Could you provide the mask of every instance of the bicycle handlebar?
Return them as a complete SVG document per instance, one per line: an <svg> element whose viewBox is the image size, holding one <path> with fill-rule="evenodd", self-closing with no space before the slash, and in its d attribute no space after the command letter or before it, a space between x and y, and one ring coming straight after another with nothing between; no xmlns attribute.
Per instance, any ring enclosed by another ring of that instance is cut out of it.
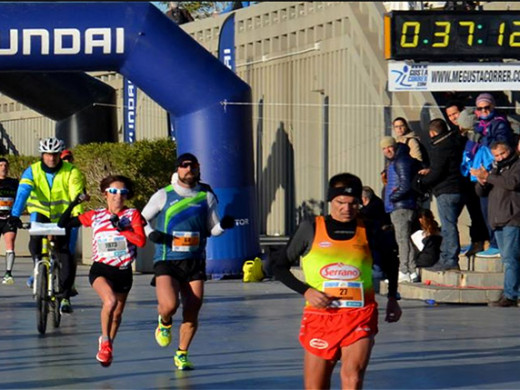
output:
<svg viewBox="0 0 520 390"><path fill-rule="evenodd" d="M67 231L63 228L58 227L57 223L52 223L34 222L34 221L30 223L29 234L35 236L45 236L49 235L58 236L65 236Z"/></svg>

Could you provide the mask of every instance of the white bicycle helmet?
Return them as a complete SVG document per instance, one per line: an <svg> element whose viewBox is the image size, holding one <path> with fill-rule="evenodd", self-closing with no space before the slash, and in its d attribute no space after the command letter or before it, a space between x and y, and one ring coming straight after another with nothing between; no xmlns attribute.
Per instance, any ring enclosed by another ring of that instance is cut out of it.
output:
<svg viewBox="0 0 520 390"><path fill-rule="evenodd" d="M42 153L59 153L64 150L64 145L63 141L58 139L54 137L44 139L40 140L39 148L39 152Z"/></svg>

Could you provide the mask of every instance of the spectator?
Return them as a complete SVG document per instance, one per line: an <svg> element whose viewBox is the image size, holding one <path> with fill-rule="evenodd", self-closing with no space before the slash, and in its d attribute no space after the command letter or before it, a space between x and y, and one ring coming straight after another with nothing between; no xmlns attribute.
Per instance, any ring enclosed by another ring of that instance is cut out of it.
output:
<svg viewBox="0 0 520 390"><path fill-rule="evenodd" d="M492 167L493 158L489 149L490 145L498 141L501 141L513 146L513 134L509 123L506 118L498 113L495 108L496 105L494 97L488 93L483 93L477 96L475 113L479 119L479 123L475 126L475 131L478 142L478 146L477 153L488 155L488 159L482 164L486 170L490 171ZM490 258L500 256L500 254L494 233L488 220L488 200L487 196L480 197L481 208L488 231L490 239L490 245L487 250L477 253L477 256Z"/></svg>
<svg viewBox="0 0 520 390"><path fill-rule="evenodd" d="M396 117L392 123L396 141L400 143L406 144L409 148L410 152L410 156L423 163L423 167L428 167L428 155L425 148L421 143L419 137L410 128L408 123L405 118L401 117Z"/></svg>
<svg viewBox="0 0 520 390"><path fill-rule="evenodd" d="M489 239L489 233L483 215L480 204L480 200L475 191L474 184L470 181L469 172L467 169L464 176L464 169L463 171L462 188L466 206L471 222L470 233L471 245L464 254L469 257L484 250L484 242ZM446 104L445 112L449 120L457 129L455 134L459 135L456 137L464 148L468 144L469 151L474 144L473 140L475 135L474 130L476 119L475 115L470 110L465 110L463 104L457 101L452 101Z"/></svg>
<svg viewBox="0 0 520 390"><path fill-rule="evenodd" d="M418 179L418 187L423 189L432 189L433 193L437 200L437 205L441 224L442 240L440 261L432 268L436 270L460 269L458 263L458 258L460 250L460 243L457 223L464 204L463 183L459 160L450 156L462 156L462 145L457 139L457 133L448 130L446 122L441 119L433 119L429 125L429 132L432 144L430 159L430 168L421 170Z"/></svg>
<svg viewBox="0 0 520 390"><path fill-rule="evenodd" d="M517 306L518 292L520 284L520 164L518 156L508 142L498 141L490 145L495 161L490 173L484 168L472 169L472 173L477 179L476 189L479 196L486 196L488 200L488 220L495 233L504 266L504 290L499 300L489 304L493 306L508 307Z"/></svg>
<svg viewBox="0 0 520 390"><path fill-rule="evenodd" d="M189 11L179 6L179 2L168 2L168 9L165 14L177 24L179 25L190 22L194 20Z"/></svg>
<svg viewBox="0 0 520 390"><path fill-rule="evenodd" d="M375 225L382 230L381 236L384 240L384 245L387 251L386 256L392 255L394 260L398 261L398 249L393 228L389 214L386 213L383 200L376 195L371 187L363 185L361 199L362 204L359 212L361 217L368 223ZM377 251L373 251L373 275L374 279L384 279L383 269L385 269L385 265L383 263L383 256Z"/></svg>
<svg viewBox="0 0 520 390"><path fill-rule="evenodd" d="M417 172L417 166L415 160L410 157L407 144L397 143L393 137L386 136L381 140L380 145L384 155L389 162L386 172L388 182L385 191L384 201L385 207L385 211L389 213L393 226L398 247L399 259L400 261L398 282L418 282L419 280L414 259L415 255L415 249L410 239L412 232L412 223L415 211L417 207L416 199L416 195L411 186L414 177Z"/></svg>
<svg viewBox="0 0 520 390"><path fill-rule="evenodd" d="M430 209L419 209L417 216L421 230L415 232L412 236L413 241L419 251L416 256L415 260L418 267L430 267L437 263L440 257L440 247L442 242L442 238L439 226Z"/></svg>
<svg viewBox="0 0 520 390"><path fill-rule="evenodd" d="M379 224L383 228L391 224L390 216L385 211L384 203L382 199L376 195L373 189L368 186L364 186L362 190L362 206L360 209L360 213L364 218L365 220L369 220Z"/></svg>

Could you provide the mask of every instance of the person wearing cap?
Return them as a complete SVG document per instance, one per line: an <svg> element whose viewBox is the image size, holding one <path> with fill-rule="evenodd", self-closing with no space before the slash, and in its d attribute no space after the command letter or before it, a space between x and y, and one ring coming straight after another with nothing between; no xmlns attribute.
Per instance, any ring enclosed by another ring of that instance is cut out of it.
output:
<svg viewBox="0 0 520 390"><path fill-rule="evenodd" d="M20 217L26 206L30 216L31 222L57 222L69 205L79 194L84 193L84 181L82 173L72 164L62 161L60 155L64 148L63 141L53 137L40 140L39 150L41 154L41 159L27 168L22 174L13 207L11 211L10 223L14 226L21 227ZM70 234L70 229L66 229L66 236L57 236L55 240L57 245L56 250L58 254L60 263L60 287L61 293L60 312L65 313L72 313L73 309L70 302L71 290L74 282L76 271L76 264L69 250ZM33 261L40 258L42 249L42 236L30 236L29 248ZM78 215L84 210L81 204L74 208L73 215ZM33 279L29 278L27 285L32 288Z"/></svg>
<svg viewBox="0 0 520 390"><path fill-rule="evenodd" d="M167 347L171 342L172 319L182 301L182 322L179 327L179 341L178 348L174 356L174 363L179 370L188 370L194 368L188 357L188 349L198 328L198 316L203 302L204 282L207 278L205 268L205 250L207 237L221 235L225 229L231 228L236 224L232 216L225 216L220 220L217 210L217 199L210 186L201 182L200 167L197 157L190 153L184 153L178 157L176 172L172 175L171 184L153 194L141 213L148 223L145 229L148 238L155 243L154 268L154 278L151 283L155 285L158 304L158 324L155 330L155 341L162 347Z"/></svg>
<svg viewBox="0 0 520 390"><path fill-rule="evenodd" d="M491 171L494 159L490 149L490 145L496 142L505 142L513 148L517 148L513 143L513 134L508 120L496 111L496 103L493 95L486 93L480 93L476 99L476 103L475 114L479 120L475 127L475 131L477 138L478 147L475 152L472 168L479 169L482 165L488 172ZM490 239L490 244L488 249L477 253L476 256L492 258L501 256L494 233L488 218L488 197L483 195L480 199L481 210L487 227ZM478 180L472 175L472 181L476 182Z"/></svg>
<svg viewBox="0 0 520 390"><path fill-rule="evenodd" d="M60 156L63 161L66 161L72 164L74 163L74 160L72 152L68 149L64 149L66 150L63 150Z"/></svg>
<svg viewBox="0 0 520 390"><path fill-rule="evenodd" d="M384 242L380 238L381 231L363 220L359 214L362 191L362 182L358 177L349 173L342 173L332 177L329 182L327 200L330 204L330 215L318 216L309 221L303 221L284 249L280 251L275 264L275 277L288 287L304 296L306 301L298 339L304 349L304 389L330 389L333 368L341 360L341 388L362 388L364 376L378 329L378 314L372 278L373 251L379 250L384 259L382 263L389 279L385 321L397 322L402 314L397 299L397 261L387 258L388 252L377 246ZM290 267L300 262L304 275L303 282L290 273Z"/></svg>
<svg viewBox="0 0 520 390"><path fill-rule="evenodd" d="M2 280L2 284L6 285L10 285L14 284L14 279L12 275L12 271L15 260L15 242L17 231L17 227L9 223L10 215L18 187L19 181L14 178L8 177L9 171L9 163L7 159L2 157L0 160L0 234L3 234L6 248L5 253L6 271Z"/></svg>
<svg viewBox="0 0 520 390"><path fill-rule="evenodd" d="M447 123L442 119L435 119L429 122L429 133L432 145L430 157L431 164L430 169L419 171L417 186L421 188L431 189L436 198L442 233L441 255L440 259L431 270L440 271L452 269L459 269L460 240L457 222L464 206L464 199L463 179L460 169L460 160L452 156L461 156L463 146L457 138L457 132L449 131Z"/></svg>
<svg viewBox="0 0 520 390"><path fill-rule="evenodd" d="M384 198L385 210L390 216L395 233L395 237L398 246L399 260L399 282L419 282L419 276L416 269L415 259L416 249L411 240L412 230L412 226L414 219L414 214L417 207L417 193L412 189L412 185L414 178L421 166L420 162L410 157L408 145L401 143L397 143L395 139L389 135L381 139L380 144L383 154L388 162L386 170L387 182L384 193Z"/></svg>
<svg viewBox="0 0 520 390"><path fill-rule="evenodd" d="M475 129L477 118L472 109L464 107L461 101L454 100L447 103L445 107L446 115L456 136L455 138L459 141L464 149L462 153L461 170L463 177L463 181L462 186L464 195L465 203L471 222L469 229L471 244L463 254L468 257L474 256L475 254L484 250L485 241L489 240L489 235L485 220L481 209L479 197L476 195L474 183L470 179L470 170L475 148L477 147Z"/></svg>

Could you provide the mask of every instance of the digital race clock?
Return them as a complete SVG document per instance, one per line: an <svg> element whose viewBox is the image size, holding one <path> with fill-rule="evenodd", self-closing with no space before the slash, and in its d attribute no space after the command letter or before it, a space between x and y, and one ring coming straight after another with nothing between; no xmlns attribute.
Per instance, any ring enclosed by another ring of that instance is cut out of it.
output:
<svg viewBox="0 0 520 390"><path fill-rule="evenodd" d="M520 59L520 11L394 11L385 15L385 59L405 60L440 61L458 60L499 59L509 58Z"/></svg>

